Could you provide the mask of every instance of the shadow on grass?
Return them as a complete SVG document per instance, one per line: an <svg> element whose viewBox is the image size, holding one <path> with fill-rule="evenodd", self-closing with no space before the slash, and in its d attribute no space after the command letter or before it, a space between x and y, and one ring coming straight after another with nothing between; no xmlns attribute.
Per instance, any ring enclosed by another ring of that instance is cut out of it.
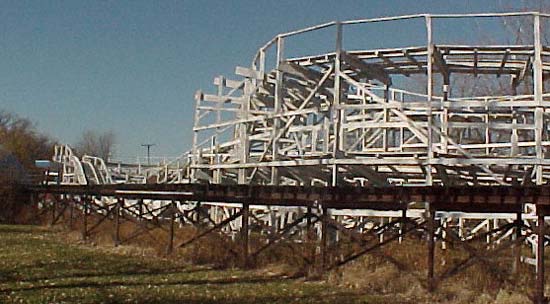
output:
<svg viewBox="0 0 550 304"><path fill-rule="evenodd" d="M194 285L204 285L208 284L215 285L242 284L256 284L272 282L293 280L298 277L280 276L270 276L268 277L229 278L219 279L180 280L164 282L157 282L150 280L146 282L127 282L123 280L114 280L107 282L84 282L49 285L44 285L15 288L8 288L0 289L0 293L8 293L22 291L53 289L76 288L100 288L122 286L130 287L141 286L147 286L151 285L158 286ZM134 273L127 274L134 276Z"/></svg>
<svg viewBox="0 0 550 304"><path fill-rule="evenodd" d="M29 278L28 279L13 275L10 273L4 273L0 272L0 283L11 283L16 281L19 282L31 283L46 280L75 279L108 277L117 276L151 276L160 275L183 274L190 274L211 271L214 269L212 268L179 269L162 270L149 270L127 271L100 272L96 273L82 273L53 276L52 275L39 277ZM3 292L1 288L0 292Z"/></svg>
<svg viewBox="0 0 550 304"><path fill-rule="evenodd" d="M238 297L229 299L227 298L216 299L202 298L191 298L164 297L161 299L148 299L141 301L132 301L133 303L174 304L184 303L189 304L246 304L269 303L343 303L367 303L372 304L389 303L382 299L376 300L371 300L366 296L362 294L349 292L336 292L327 295L323 293L314 295L310 294L306 295L289 295L282 293L278 295L264 296ZM110 303L120 303L128 299L120 298L114 298ZM401 304L408 303L400 301Z"/></svg>
<svg viewBox="0 0 550 304"><path fill-rule="evenodd" d="M38 232L45 234L50 234L54 232L52 232L35 225L7 225L3 224L1 225L0 226L0 233L13 234L26 234Z"/></svg>

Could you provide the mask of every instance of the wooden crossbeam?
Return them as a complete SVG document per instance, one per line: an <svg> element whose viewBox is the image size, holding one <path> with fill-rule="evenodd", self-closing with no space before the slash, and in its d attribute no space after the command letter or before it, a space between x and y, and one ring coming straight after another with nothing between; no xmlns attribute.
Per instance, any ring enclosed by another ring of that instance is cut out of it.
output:
<svg viewBox="0 0 550 304"><path fill-rule="evenodd" d="M443 76L446 81L447 79L446 83L449 83L450 75L449 68L443 55L443 54L439 48L435 47L434 46L434 50L433 54L434 58L434 62L440 72Z"/></svg>
<svg viewBox="0 0 550 304"><path fill-rule="evenodd" d="M208 234L214 231L222 228L227 225L234 220L238 218L242 215L242 210L234 214L218 224L202 232L188 240L181 243L176 247L184 247L203 237Z"/></svg>
<svg viewBox="0 0 550 304"><path fill-rule="evenodd" d="M414 64L420 69L424 69L425 67L424 65L412 56L410 50L408 49L406 49L402 51L403 56L404 56L410 61Z"/></svg>
<svg viewBox="0 0 550 304"><path fill-rule="evenodd" d="M401 68L401 67L396 64L390 59L384 56L385 55L381 52L376 52L376 54L378 57L378 58L382 59L385 64L394 68L397 72L406 76L409 77L410 75L408 72L402 69Z"/></svg>
<svg viewBox="0 0 550 304"><path fill-rule="evenodd" d="M342 60L363 76L369 79L374 79L379 81L386 85L391 85L391 78L381 65L377 64L367 63L357 57L356 56L344 51L341 52Z"/></svg>
<svg viewBox="0 0 550 304"><path fill-rule="evenodd" d="M427 223L424 221L420 223L416 223L412 226L406 229L404 229L399 233L395 233L394 235L384 239L384 241L375 244L367 247L337 262L328 268L327 270L331 270L337 267L342 266L360 257L369 252L379 248L387 244L397 240L405 234L424 226Z"/></svg>
<svg viewBox="0 0 550 304"><path fill-rule="evenodd" d="M291 223L287 225L280 231L274 236L271 238L269 242L265 244L250 255L253 257L257 256L262 252L270 247L275 244L291 231L295 227L302 223L303 221L308 219L309 218L316 218L316 220L312 223L315 223L318 219L318 217L314 215L309 213L305 213L304 215L299 217Z"/></svg>

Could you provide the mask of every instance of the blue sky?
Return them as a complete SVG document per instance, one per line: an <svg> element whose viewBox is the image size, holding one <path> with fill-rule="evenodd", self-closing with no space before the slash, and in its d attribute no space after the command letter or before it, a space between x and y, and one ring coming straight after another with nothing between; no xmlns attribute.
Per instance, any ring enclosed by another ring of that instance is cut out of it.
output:
<svg viewBox="0 0 550 304"><path fill-rule="evenodd" d="M256 49L278 33L328 21L429 12L434 13L491 12L500 11L509 6L501 1L312 1L110 1L43 1L5 0L0 3L0 108L34 120L41 131L64 143L75 143L84 130L113 130L117 137L116 154L120 156L144 155L145 151L139 144L147 142L156 143L151 153L156 156L175 156L190 148L194 101L193 96L197 89L215 92L211 81L217 74L231 76L236 65L249 65Z"/></svg>

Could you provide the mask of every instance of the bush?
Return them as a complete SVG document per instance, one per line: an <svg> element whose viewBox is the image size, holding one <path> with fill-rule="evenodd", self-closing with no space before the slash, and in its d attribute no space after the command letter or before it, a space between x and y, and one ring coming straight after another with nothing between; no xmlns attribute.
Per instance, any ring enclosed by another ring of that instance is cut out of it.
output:
<svg viewBox="0 0 550 304"><path fill-rule="evenodd" d="M27 119L18 117L17 115L0 110L0 223L21 223L25 220L21 217L24 209L28 208L30 195L24 191L24 184L32 182L32 172L36 172L34 165L34 161L38 159L50 159L53 142L46 136L39 133L32 122Z"/></svg>

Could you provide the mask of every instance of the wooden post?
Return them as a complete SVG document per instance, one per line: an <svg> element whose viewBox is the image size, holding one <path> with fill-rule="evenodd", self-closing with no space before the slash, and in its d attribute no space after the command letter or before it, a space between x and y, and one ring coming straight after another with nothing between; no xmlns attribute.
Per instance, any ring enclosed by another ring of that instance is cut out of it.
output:
<svg viewBox="0 0 550 304"><path fill-rule="evenodd" d="M435 229L434 225L435 221L435 211L428 204L428 217L427 228L428 236L427 234L428 240L428 269L427 274L428 278L428 291L431 292L435 290L434 269L435 244L434 235Z"/></svg>
<svg viewBox="0 0 550 304"><path fill-rule="evenodd" d="M86 197L84 197L83 202L83 217L82 236L82 240L84 241L87 239L88 235L87 229L88 219L88 198Z"/></svg>
<svg viewBox="0 0 550 304"><path fill-rule="evenodd" d="M434 157L433 146L432 128L433 126L432 108L433 92L433 70L434 50L432 30L432 21L431 16L427 15L425 18L427 34L427 98L427 129L427 140L428 164L426 170L426 185L431 186L433 182L432 173L432 161Z"/></svg>
<svg viewBox="0 0 550 304"><path fill-rule="evenodd" d="M534 300L535 298L535 303L539 304L546 303L544 295L544 287L545 283L544 276L544 252L545 232L545 228L544 215L540 214L539 213L537 221L537 241L536 272L536 284L535 293Z"/></svg>
<svg viewBox="0 0 550 304"><path fill-rule="evenodd" d="M201 207L201 202L197 202L197 204L195 208L196 212L196 219L195 217L196 224L199 228L201 225L201 211L202 205Z"/></svg>
<svg viewBox="0 0 550 304"><path fill-rule="evenodd" d="M402 213L400 226L399 233L399 240L398 238L399 243L401 243L403 239L405 229L406 219L407 221L406 214L407 210L405 207L403 210L402 208Z"/></svg>
<svg viewBox="0 0 550 304"><path fill-rule="evenodd" d="M143 221L143 212L144 214L143 205L143 199L139 199L138 202L138 207L139 219L138 219L139 221Z"/></svg>
<svg viewBox="0 0 550 304"><path fill-rule="evenodd" d="M176 213L175 203L172 201L170 205L170 218L169 237L169 241L167 251L167 255L172 254L174 245L174 229Z"/></svg>
<svg viewBox="0 0 550 304"><path fill-rule="evenodd" d="M321 237L320 252L320 274L322 274L326 268L328 263L327 249L328 249L328 210L325 206L322 209Z"/></svg>
<svg viewBox="0 0 550 304"><path fill-rule="evenodd" d="M53 200L52 201L52 214L51 212L52 217L51 219L50 226L53 226L55 224L57 213L56 215L57 203L57 199L56 195L52 195Z"/></svg>
<svg viewBox="0 0 550 304"><path fill-rule="evenodd" d="M115 227L114 246L116 247L120 245L120 208L122 201L123 200L119 198L114 208L116 208L115 211Z"/></svg>
<svg viewBox="0 0 550 304"><path fill-rule="evenodd" d="M69 205L69 223L68 225L70 230L72 230L74 226L74 196L73 199L67 202Z"/></svg>
<svg viewBox="0 0 550 304"><path fill-rule="evenodd" d="M521 263L521 249L522 245L520 241L522 234L521 235L522 223L522 212L520 211L516 213L515 234L516 244L514 248L514 256L513 271L515 274L519 274L520 267Z"/></svg>
<svg viewBox="0 0 550 304"><path fill-rule="evenodd" d="M242 264L244 268L246 268L250 266L249 259L249 224L248 226L249 218L249 204L247 203L243 203L242 212L241 222L241 226L242 258Z"/></svg>
<svg viewBox="0 0 550 304"><path fill-rule="evenodd" d="M312 212L312 208L311 207L307 207L306 214L307 212L306 225L306 241L310 242L310 238L312 226L312 220L311 216Z"/></svg>
<svg viewBox="0 0 550 304"><path fill-rule="evenodd" d="M537 13L533 15L533 42L534 46L533 65L533 88L534 100L537 106L536 106L534 114L535 132L535 150L537 159L543 159L544 156L542 144L544 127L544 116L543 95L544 91L543 72L542 49L543 51L542 39L541 34L540 15ZM535 165L536 171L536 185L543 185L543 169L541 164Z"/></svg>

